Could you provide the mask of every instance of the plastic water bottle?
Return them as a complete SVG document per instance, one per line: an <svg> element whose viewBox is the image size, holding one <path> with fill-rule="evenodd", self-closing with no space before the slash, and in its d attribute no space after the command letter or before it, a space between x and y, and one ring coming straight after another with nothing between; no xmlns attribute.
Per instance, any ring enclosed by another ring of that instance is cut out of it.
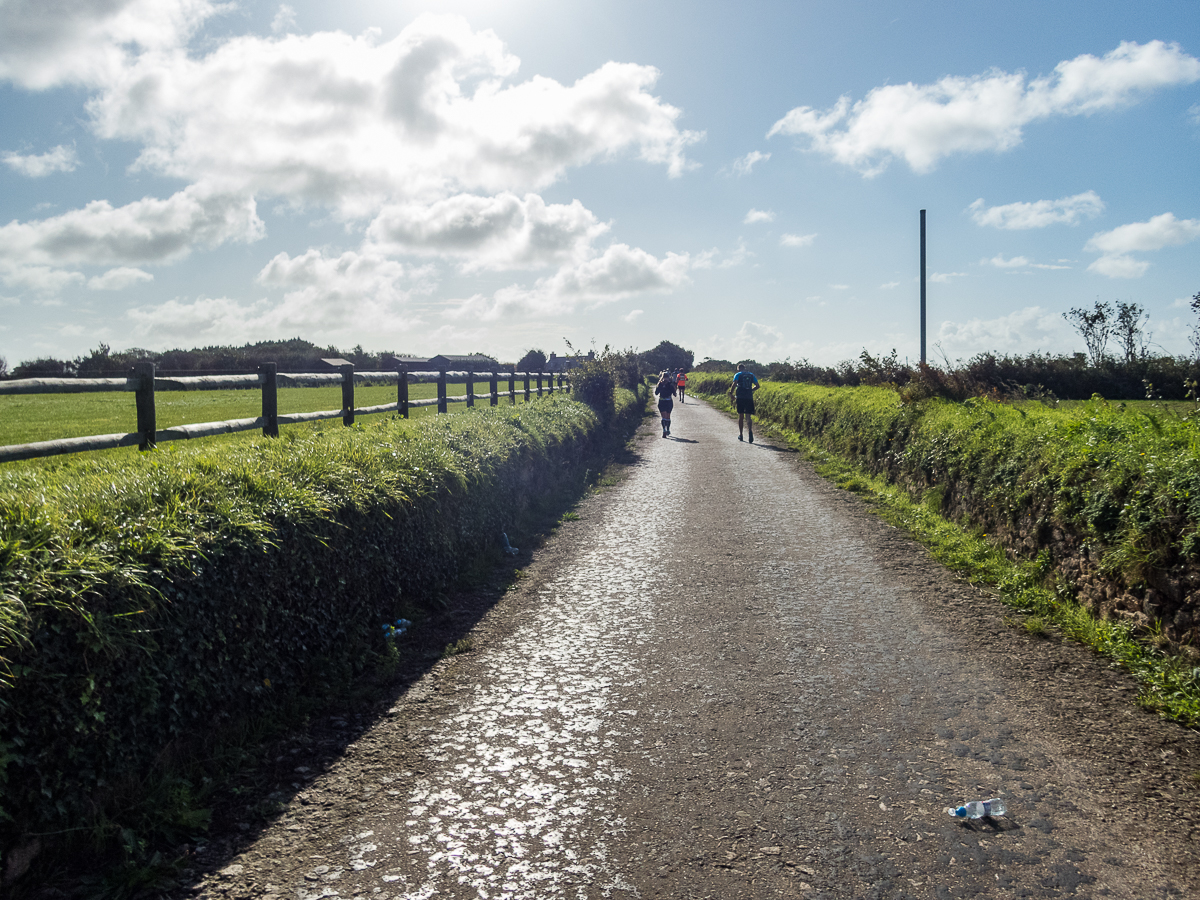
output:
<svg viewBox="0 0 1200 900"><path fill-rule="evenodd" d="M997 798L987 800L981 801L972 801L958 807L949 807L945 810L950 816L958 818L975 819L986 817L1004 816L1007 812L1004 800Z"/></svg>

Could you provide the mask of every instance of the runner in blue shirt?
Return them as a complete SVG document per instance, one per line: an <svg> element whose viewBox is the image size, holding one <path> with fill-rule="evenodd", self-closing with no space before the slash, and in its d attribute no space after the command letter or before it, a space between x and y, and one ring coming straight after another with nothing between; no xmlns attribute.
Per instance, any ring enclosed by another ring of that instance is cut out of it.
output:
<svg viewBox="0 0 1200 900"><path fill-rule="evenodd" d="M743 423L748 427L750 444L754 442L752 423L752 416L755 411L753 394L761 387L756 375L747 370L744 364L739 364L737 373L734 377L729 393L735 401L738 414L739 431L738 440L743 441Z"/></svg>

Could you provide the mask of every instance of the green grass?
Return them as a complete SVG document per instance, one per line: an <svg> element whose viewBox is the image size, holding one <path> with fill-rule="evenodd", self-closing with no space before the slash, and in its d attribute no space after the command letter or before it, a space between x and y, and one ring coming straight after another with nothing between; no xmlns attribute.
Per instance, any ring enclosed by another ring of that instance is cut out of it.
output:
<svg viewBox="0 0 1200 900"><path fill-rule="evenodd" d="M442 657L447 658L471 652L474 648L474 644L472 638L462 638L457 641L446 645L445 649L443 650Z"/></svg>
<svg viewBox="0 0 1200 900"><path fill-rule="evenodd" d="M0 395L0 446L95 435L130 432L136 429L135 394L124 392L87 394ZM255 417L261 414L261 393L255 390L157 392L155 398L157 425L161 429L189 424ZM278 392L279 413L309 412L341 408L341 390L339 386L312 388L281 388ZM360 408L396 402L397 390L394 385L356 386L355 405ZM409 400L436 398L436 384L410 384ZM436 414L436 407L410 408L410 418ZM465 394L465 384L448 385L450 396ZM466 403L448 404L448 413L458 413L467 409ZM475 393L487 393L487 381L475 383ZM525 400L519 381L517 403ZM509 400L501 395L499 403L506 406ZM536 387L531 387L531 399L536 397ZM477 401L477 405L488 406L488 400Z"/></svg>

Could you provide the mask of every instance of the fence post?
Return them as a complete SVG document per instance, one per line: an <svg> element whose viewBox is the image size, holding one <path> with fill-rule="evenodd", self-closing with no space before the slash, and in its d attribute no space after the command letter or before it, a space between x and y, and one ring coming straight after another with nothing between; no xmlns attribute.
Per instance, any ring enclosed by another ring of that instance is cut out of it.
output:
<svg viewBox="0 0 1200 900"><path fill-rule="evenodd" d="M263 435L269 437L278 437L277 370L277 364L272 362L263 364L258 367L262 394L262 405Z"/></svg>
<svg viewBox="0 0 1200 900"><path fill-rule="evenodd" d="M344 427L354 425L354 368L352 364L338 366L342 376L342 410Z"/></svg>
<svg viewBox="0 0 1200 900"><path fill-rule="evenodd" d="M447 386L446 380L447 374L445 369L440 369L437 384L437 397L438 401L437 408L439 414L447 414L447 396L446 392Z"/></svg>
<svg viewBox="0 0 1200 900"><path fill-rule="evenodd" d="M547 376L547 381L548 393L552 395L554 392L554 381L555 377L553 372L549 372Z"/></svg>
<svg viewBox="0 0 1200 900"><path fill-rule="evenodd" d="M409 397L408 370L406 365L400 365L398 368L398 409L400 416L406 419L409 418Z"/></svg>
<svg viewBox="0 0 1200 900"><path fill-rule="evenodd" d="M523 373L524 379L524 399L526 403L530 403L530 381L529 372L527 371Z"/></svg>
<svg viewBox="0 0 1200 900"><path fill-rule="evenodd" d="M144 451L154 449L156 445L156 420L155 397L155 365L151 362L134 363L132 370L133 377L138 380L135 397L137 420L137 430L140 436L139 450Z"/></svg>
<svg viewBox="0 0 1200 900"><path fill-rule="evenodd" d="M467 397L466 404L469 408L474 406L474 373L473 368L469 368L467 372L466 381L466 393Z"/></svg>
<svg viewBox="0 0 1200 900"><path fill-rule="evenodd" d="M516 391L515 387L516 375L516 367L514 364L511 370L508 374L508 392L510 400L510 405L516 405Z"/></svg>
<svg viewBox="0 0 1200 900"><path fill-rule="evenodd" d="M490 380L489 384L490 392L490 406L498 406L498 375L494 370L490 375Z"/></svg>
<svg viewBox="0 0 1200 900"><path fill-rule="evenodd" d="M536 377L537 391L537 396L541 399L543 392L543 373L539 370Z"/></svg>

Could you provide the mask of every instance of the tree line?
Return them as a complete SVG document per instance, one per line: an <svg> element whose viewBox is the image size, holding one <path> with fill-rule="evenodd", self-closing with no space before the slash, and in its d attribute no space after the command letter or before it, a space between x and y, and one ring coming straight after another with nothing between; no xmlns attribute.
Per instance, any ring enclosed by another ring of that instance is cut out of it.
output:
<svg viewBox="0 0 1200 900"><path fill-rule="evenodd" d="M6 361L0 356L0 378L70 378L123 377L136 362L152 362L164 375L252 373L264 362L276 362L279 372L309 372L323 370L322 358L343 358L354 364L358 371L395 371L400 359L419 355L365 351L360 344L347 352L332 345L323 347L297 337L286 341L264 341L240 346L212 346L200 348L153 351L137 348L114 352L109 345L102 343L87 355L65 360L45 357L20 362L9 373ZM622 354L644 375L668 368L691 370L694 353L668 341L662 341L653 349L641 352L625 350ZM530 349L515 364L518 371L544 371L547 365L547 354L539 349ZM611 356L614 352L606 347L604 353Z"/></svg>

